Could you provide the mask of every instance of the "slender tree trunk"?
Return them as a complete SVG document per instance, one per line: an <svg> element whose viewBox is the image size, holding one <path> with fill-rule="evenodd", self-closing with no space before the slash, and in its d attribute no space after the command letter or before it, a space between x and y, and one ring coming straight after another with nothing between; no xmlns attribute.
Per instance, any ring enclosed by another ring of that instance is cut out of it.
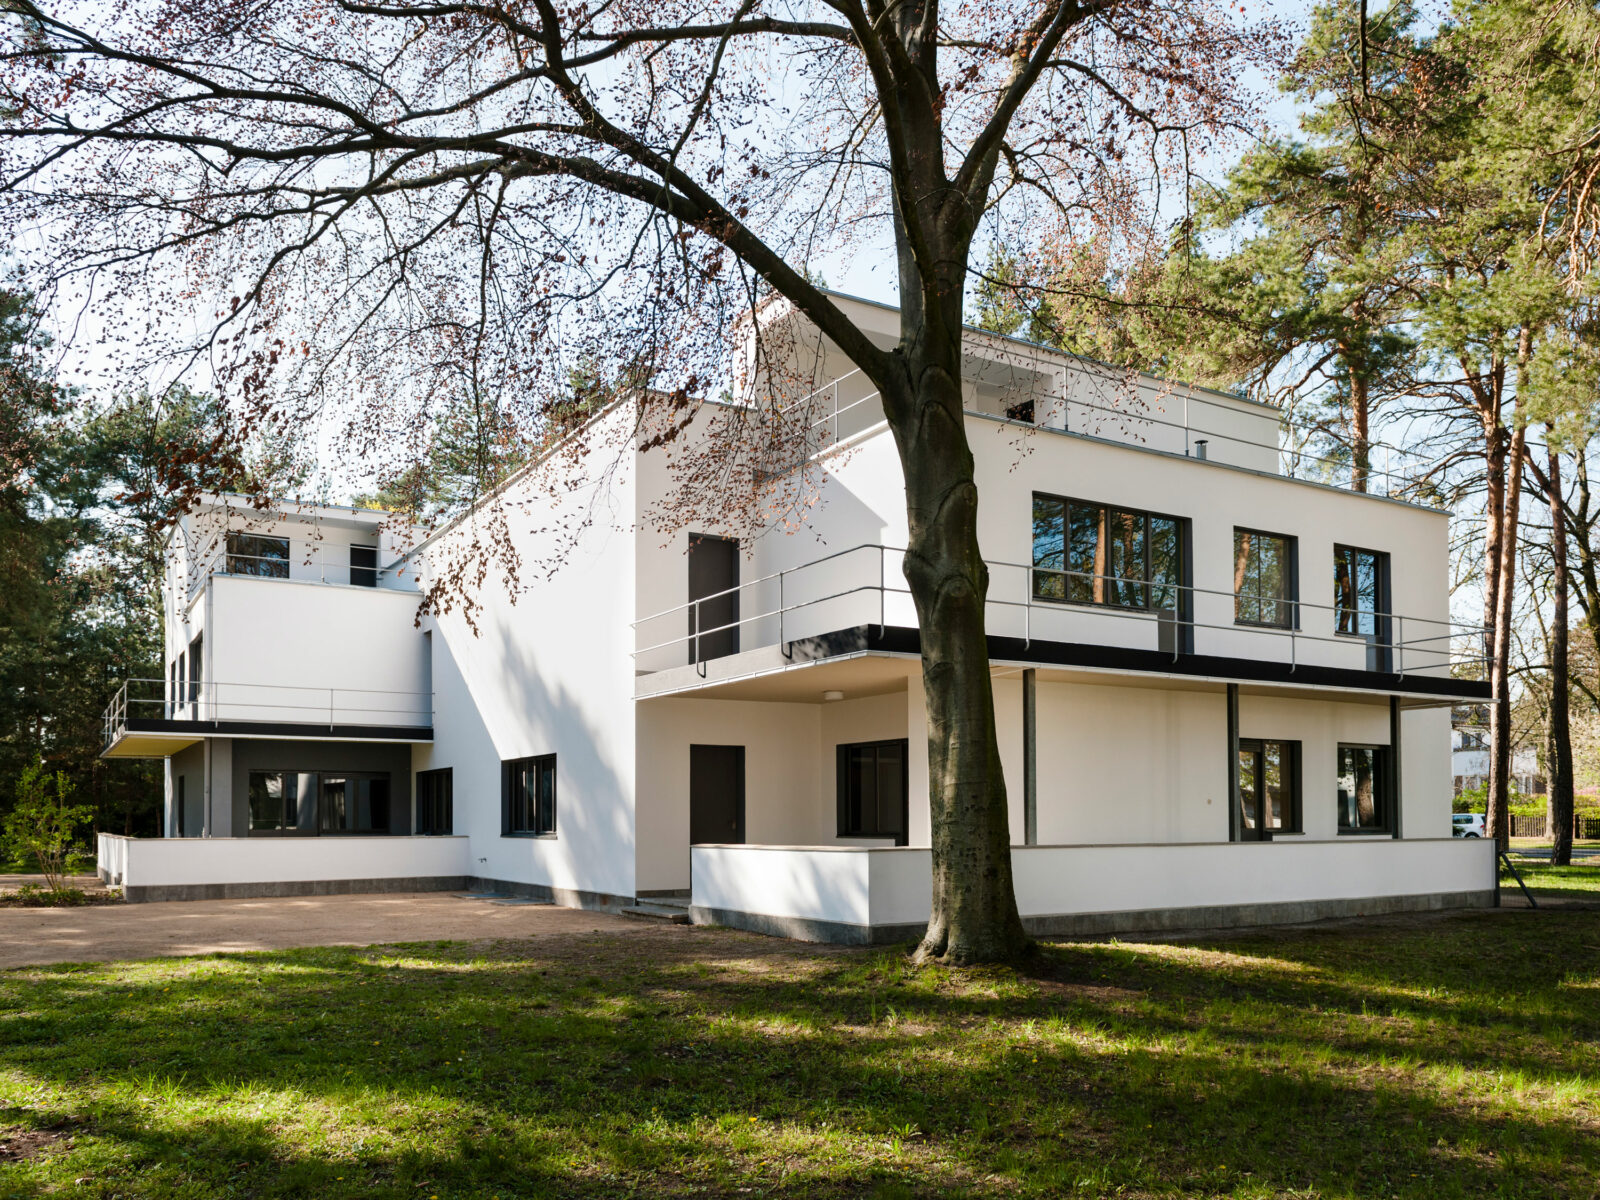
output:
<svg viewBox="0 0 1600 1200"><path fill-rule="evenodd" d="M1547 478L1551 516L1551 539L1553 610L1550 630L1551 690L1548 725L1548 790L1547 813L1552 842L1552 862L1557 865L1571 864L1574 794L1569 705L1570 695L1568 645L1568 575L1566 526L1562 503L1560 463L1550 427L1546 425L1546 439L1549 444Z"/></svg>
<svg viewBox="0 0 1600 1200"><path fill-rule="evenodd" d="M1497 611L1501 538L1504 515L1506 452L1509 434L1499 422L1498 406L1483 412L1485 447L1485 511L1483 647L1486 660L1492 662L1494 655L1495 624Z"/></svg>
<svg viewBox="0 0 1600 1200"><path fill-rule="evenodd" d="M1371 456L1369 388L1367 379L1352 367L1350 372L1352 476L1352 489L1359 492L1368 492Z"/></svg>
<svg viewBox="0 0 1600 1200"><path fill-rule="evenodd" d="M1509 659L1512 609L1515 595L1515 560L1518 538L1519 507L1526 436L1525 426L1518 426L1512 438L1504 490L1504 510L1499 532L1496 595L1490 671L1491 694L1490 711L1490 772L1487 812L1488 833L1502 851L1509 849L1509 787L1512 752Z"/></svg>

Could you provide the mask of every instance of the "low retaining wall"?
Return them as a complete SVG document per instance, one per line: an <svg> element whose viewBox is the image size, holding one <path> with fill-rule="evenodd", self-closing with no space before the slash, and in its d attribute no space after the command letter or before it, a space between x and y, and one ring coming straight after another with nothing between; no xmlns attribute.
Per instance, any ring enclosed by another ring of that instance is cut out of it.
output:
<svg viewBox="0 0 1600 1200"><path fill-rule="evenodd" d="M122 888L128 901L185 900L462 889L470 883L466 837L375 836L220 838L133 838L101 833L98 840L98 873L107 884Z"/></svg>
<svg viewBox="0 0 1600 1200"><path fill-rule="evenodd" d="M1305 921L1333 917L1495 904L1494 843L1479 840L1346 838L1339 841L1013 847L1012 860L1018 907L1030 932L1042 936L1076 936ZM807 940L867 944L901 941L919 934L929 919L932 853L926 848L703 846L692 849L692 919Z"/></svg>

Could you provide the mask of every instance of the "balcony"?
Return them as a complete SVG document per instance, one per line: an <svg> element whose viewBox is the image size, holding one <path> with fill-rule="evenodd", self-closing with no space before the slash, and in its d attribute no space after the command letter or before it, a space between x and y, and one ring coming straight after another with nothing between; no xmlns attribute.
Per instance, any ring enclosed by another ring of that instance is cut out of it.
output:
<svg viewBox="0 0 1600 1200"><path fill-rule="evenodd" d="M432 693L353 688L194 681L173 686L160 679L129 679L118 690L104 712L103 757L165 757L208 737L259 737L349 741L432 742Z"/></svg>
<svg viewBox="0 0 1600 1200"><path fill-rule="evenodd" d="M244 552L217 538L207 546L189 568L187 582L188 596L191 601L213 577L229 577L416 591L415 580L399 562L378 566L376 548L343 544L323 544L295 542L283 553ZM374 550L369 562L355 562L352 550L361 551Z"/></svg>
<svg viewBox="0 0 1600 1200"><path fill-rule="evenodd" d="M1179 584L1164 585L986 559L990 577L985 617L991 660L1079 670L1125 672L1479 699L1487 693L1480 628L1431 617L1397 612L1354 612L1300 600L1271 600L1286 611L1281 627L1236 621L1240 597L1233 592ZM902 572L904 549L865 543L651 614L634 623L637 698L694 690L830 659L874 654L920 654L917 615ZM1117 596L1118 603L1071 602L1050 596L1054 593Z"/></svg>

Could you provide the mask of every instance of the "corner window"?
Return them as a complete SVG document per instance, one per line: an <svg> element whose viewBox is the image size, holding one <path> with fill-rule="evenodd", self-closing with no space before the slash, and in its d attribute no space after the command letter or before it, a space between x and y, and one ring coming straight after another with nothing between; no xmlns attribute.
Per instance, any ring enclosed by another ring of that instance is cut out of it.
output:
<svg viewBox="0 0 1600 1200"><path fill-rule="evenodd" d="M841 745L837 748L837 779L838 837L892 838L898 846L907 844L908 826L908 739Z"/></svg>
<svg viewBox="0 0 1600 1200"><path fill-rule="evenodd" d="M1241 739L1239 746L1239 770L1240 808L1238 834L1240 840L1260 840L1278 833L1295 833L1301 830L1300 801L1300 742L1294 741Z"/></svg>
<svg viewBox="0 0 1600 1200"><path fill-rule="evenodd" d="M1284 536L1237 528L1234 532L1235 623L1288 629L1296 627L1295 612L1295 539Z"/></svg>
<svg viewBox="0 0 1600 1200"><path fill-rule="evenodd" d="M418 772L416 779L416 832L421 835L450 835L453 831L453 790L452 769L446 768Z"/></svg>
<svg viewBox="0 0 1600 1200"><path fill-rule="evenodd" d="M1341 745L1338 750L1338 830L1341 834L1386 833L1392 829L1388 747Z"/></svg>
<svg viewBox="0 0 1600 1200"><path fill-rule="evenodd" d="M547 836L556 833L556 756L552 754L508 761L503 764L503 836Z"/></svg>
<svg viewBox="0 0 1600 1200"><path fill-rule="evenodd" d="M1129 609L1177 612L1182 586L1182 524L1180 519L1044 495L1033 496L1033 592L1034 598Z"/></svg>
<svg viewBox="0 0 1600 1200"><path fill-rule="evenodd" d="M232 574L285 579L289 577L290 542L287 538L267 537L251 534L230 532L227 536L227 572Z"/></svg>

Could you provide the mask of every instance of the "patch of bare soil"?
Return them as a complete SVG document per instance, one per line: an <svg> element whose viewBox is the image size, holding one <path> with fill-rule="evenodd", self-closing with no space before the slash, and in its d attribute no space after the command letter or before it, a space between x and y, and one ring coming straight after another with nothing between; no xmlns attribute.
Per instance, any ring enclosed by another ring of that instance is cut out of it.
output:
<svg viewBox="0 0 1600 1200"><path fill-rule="evenodd" d="M63 1142L70 1149L70 1135L64 1131L18 1128L0 1130L0 1163L28 1161L39 1157L51 1147Z"/></svg>

